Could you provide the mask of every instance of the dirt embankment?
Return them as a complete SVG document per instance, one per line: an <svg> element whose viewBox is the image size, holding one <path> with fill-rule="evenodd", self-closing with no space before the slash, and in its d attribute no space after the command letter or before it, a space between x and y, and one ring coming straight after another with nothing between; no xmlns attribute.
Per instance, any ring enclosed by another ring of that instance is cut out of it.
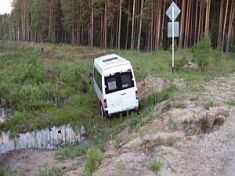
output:
<svg viewBox="0 0 235 176"><path fill-rule="evenodd" d="M200 175L208 176L213 175L230 175L234 173L234 165L230 163L235 159L235 135L235 108L233 105L235 98L235 73L226 77L215 79L203 85L204 91L192 94L185 91L184 95L186 98L182 100L177 98L169 102L164 102L156 106L156 118L133 133L129 133L128 129L126 129L107 145L106 152L104 153L105 157L101 165L94 174L95 176L126 175L134 175L138 176L147 175L160 175L164 176L173 175L181 176ZM27 150L28 151L12 152L0 157L0 164L10 170L16 170L20 173L27 173L24 175L34 175L40 166L46 163L52 166L59 168L65 172L67 176L78 175L82 175L82 167L84 163L84 157L67 160L62 162L56 159L55 152L51 151ZM161 90L161 85L168 85L167 81L161 78L149 77L139 84L140 88L139 90L140 96L146 95L151 90ZM160 160L163 164L159 172L152 171L149 167L150 162L155 159ZM188 89L181 79L181 84L176 86L184 90ZM170 107L168 111L165 107ZM159 115L160 111L163 114ZM232 157L233 160L228 160Z"/></svg>
<svg viewBox="0 0 235 176"><path fill-rule="evenodd" d="M155 118L148 124L142 127L134 134L129 134L126 132L121 133L110 145L109 152L105 153L110 157L107 157L94 175L99 176L108 175L155 175L178 175L182 176L199 175L209 176L214 175L222 175L232 173L234 166L227 165L232 149L230 145L231 141L234 141L235 127L235 112L234 107L227 105L235 99L235 73L226 77L213 80L203 86L205 91L202 93L196 93L196 95L187 94L183 107L179 106L174 107L175 103L179 105L179 102L164 102L165 105L170 104L174 106L170 110ZM149 167L149 163L156 158L161 160L163 165L159 172L153 172ZM208 109L206 102L214 102ZM159 104L155 111L159 111Z"/></svg>

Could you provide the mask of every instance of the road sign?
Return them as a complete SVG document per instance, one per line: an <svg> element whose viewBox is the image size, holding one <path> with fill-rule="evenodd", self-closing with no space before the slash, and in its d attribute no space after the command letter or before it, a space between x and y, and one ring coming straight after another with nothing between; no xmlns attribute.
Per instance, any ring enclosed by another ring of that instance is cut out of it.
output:
<svg viewBox="0 0 235 176"><path fill-rule="evenodd" d="M181 11L177 5L175 4L177 3L172 2L168 9L167 8L166 15L172 20L170 21L175 21L176 17L177 18Z"/></svg>
<svg viewBox="0 0 235 176"><path fill-rule="evenodd" d="M179 37L179 22L168 22L168 38L175 37Z"/></svg>
<svg viewBox="0 0 235 176"><path fill-rule="evenodd" d="M166 12L166 15L169 17L172 22L169 22L168 25L168 37L171 37L172 39L172 72L174 72L174 62L175 58L174 53L174 37L178 37L179 35L179 22L175 22L176 18L177 18L181 11L174 1L173 1L169 7Z"/></svg>

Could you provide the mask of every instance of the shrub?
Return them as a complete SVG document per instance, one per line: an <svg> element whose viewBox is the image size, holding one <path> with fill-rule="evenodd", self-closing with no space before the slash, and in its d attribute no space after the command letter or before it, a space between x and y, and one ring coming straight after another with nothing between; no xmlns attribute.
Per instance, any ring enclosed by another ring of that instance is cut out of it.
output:
<svg viewBox="0 0 235 176"><path fill-rule="evenodd" d="M206 69L204 68L209 65L209 60L211 56L211 40L208 33L204 33L202 38L201 39L196 45L194 49L194 53L193 54L196 59L197 62L200 69L202 70Z"/></svg>
<svg viewBox="0 0 235 176"><path fill-rule="evenodd" d="M156 159L152 160L149 164L149 169L150 169L155 172L160 170L163 165L162 161L159 159Z"/></svg>
<svg viewBox="0 0 235 176"><path fill-rule="evenodd" d="M214 102L213 101L209 101L205 104L204 105L205 109L209 110L210 108L214 106Z"/></svg>
<svg viewBox="0 0 235 176"><path fill-rule="evenodd" d="M215 64L218 66L222 65L221 64L223 51L222 46L221 44L218 44L217 49L215 51L215 56L214 54L215 60Z"/></svg>
<svg viewBox="0 0 235 176"><path fill-rule="evenodd" d="M0 169L0 176L5 176L5 174L4 170Z"/></svg>
<svg viewBox="0 0 235 176"><path fill-rule="evenodd" d="M175 138L171 136L169 137L168 137L165 143L167 146L172 146L175 142Z"/></svg>
<svg viewBox="0 0 235 176"><path fill-rule="evenodd" d="M156 140L156 144L157 146L165 144L164 143L164 139L159 136Z"/></svg>
<svg viewBox="0 0 235 176"><path fill-rule="evenodd" d="M21 76L21 80L24 82L30 82L28 81L33 82L40 83L44 81L44 73L43 69L42 64L37 58L31 58L23 67L22 75Z"/></svg>
<svg viewBox="0 0 235 176"><path fill-rule="evenodd" d="M176 89L176 87L172 85L172 86L168 87L170 88L165 89L161 92L155 92L146 97L145 96L142 100L141 98L140 104L141 108L145 108L151 105L154 105L170 98L171 98L174 93Z"/></svg>
<svg viewBox="0 0 235 176"><path fill-rule="evenodd" d="M90 147L92 148L88 149L86 162L84 168L85 166L84 170L84 174L88 176L90 176L98 167L101 163L103 159L103 155L100 150L94 147Z"/></svg>
<svg viewBox="0 0 235 176"><path fill-rule="evenodd" d="M184 65L188 63L188 62L185 55L183 55L183 56L180 60L176 60L175 66L176 64L176 69L180 69L184 67Z"/></svg>

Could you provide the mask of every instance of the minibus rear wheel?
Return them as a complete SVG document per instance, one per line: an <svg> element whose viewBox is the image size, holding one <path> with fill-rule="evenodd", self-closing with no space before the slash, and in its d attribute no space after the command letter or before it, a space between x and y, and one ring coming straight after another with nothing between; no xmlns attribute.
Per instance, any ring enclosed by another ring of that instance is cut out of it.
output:
<svg viewBox="0 0 235 176"><path fill-rule="evenodd" d="M101 104L100 108L100 112L101 118L105 118L106 116L103 108Z"/></svg>

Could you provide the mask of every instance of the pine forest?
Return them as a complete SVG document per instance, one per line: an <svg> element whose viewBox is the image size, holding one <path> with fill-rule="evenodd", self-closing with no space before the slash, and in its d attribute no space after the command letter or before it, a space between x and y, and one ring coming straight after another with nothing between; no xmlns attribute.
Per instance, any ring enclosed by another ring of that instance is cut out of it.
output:
<svg viewBox="0 0 235 176"><path fill-rule="evenodd" d="M13 8L11 14L0 15L0 39L19 41L47 42L52 43L70 43L74 45L78 45L94 47L153 51L170 48L171 40L167 36L167 23L170 21L165 13L172 0L13 0L12 4ZM183 48L191 48L199 41L203 33L208 33L210 37L213 48L222 47L225 51L229 51L235 43L235 0L176 0L175 2L180 7L181 11L180 16L175 20L179 21L180 29L180 37L175 39L178 47Z"/></svg>

